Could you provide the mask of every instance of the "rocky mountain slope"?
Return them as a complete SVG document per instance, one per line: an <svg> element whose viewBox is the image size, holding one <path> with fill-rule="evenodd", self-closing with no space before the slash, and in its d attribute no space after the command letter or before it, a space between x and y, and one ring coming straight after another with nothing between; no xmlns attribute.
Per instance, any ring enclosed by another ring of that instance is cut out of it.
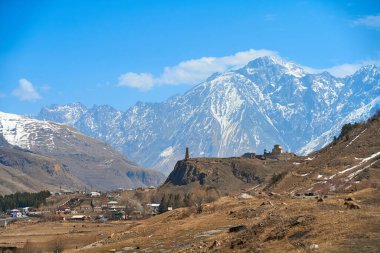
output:
<svg viewBox="0 0 380 253"><path fill-rule="evenodd" d="M36 120L12 114L0 112L0 135L3 136L2 142L9 143L12 147L3 147L1 154L2 173L23 173L24 177L31 178L45 184L58 186L62 184L75 189L90 189L105 190L142 186L159 185L165 177L158 172L143 169L110 146L87 136L70 127L60 124ZM21 180L19 176L11 180ZM44 178L46 173L51 177ZM16 185L20 183L12 182Z"/></svg>
<svg viewBox="0 0 380 253"><path fill-rule="evenodd" d="M347 125L343 128L340 137L321 150L312 153L303 161L299 161L273 189L278 192L288 192L292 193L299 192L314 192L318 193L343 192L350 192L371 187L380 187L380 111L366 122Z"/></svg>
<svg viewBox="0 0 380 253"><path fill-rule="evenodd" d="M231 158L197 158L178 161L174 169L170 174L161 189L165 191L176 188L176 193L181 189L186 192L200 189L215 188L222 194L229 194L252 189L256 191L272 191L283 194L303 194L309 191L317 194L338 193L346 193L370 187L380 187L380 111L364 123L346 124L342 129L340 136L326 147L307 156L292 157L288 160L265 159L237 157Z"/></svg>
<svg viewBox="0 0 380 253"><path fill-rule="evenodd" d="M283 173L287 171L291 168L293 161L264 160L239 157L233 158L197 158L186 160L182 160L178 161L173 170L169 175L164 184L160 187L160 191L167 192L179 192L179 188L183 192L195 192L202 189L216 189L219 194L223 195L237 193L243 190L254 188L261 185L261 190L265 185L270 184L271 180L274 175Z"/></svg>
<svg viewBox="0 0 380 253"><path fill-rule="evenodd" d="M45 189L53 191L57 191L61 185L63 189L74 188L84 183L71 175L62 164L62 163L57 160L8 144L4 138L0 134L0 195L8 194L18 192L27 192L40 191Z"/></svg>
<svg viewBox="0 0 380 253"><path fill-rule="evenodd" d="M66 105L55 105L43 108L38 116L39 119L50 120L71 125L88 135L107 142L134 160L148 167L155 168L168 174L172 169L176 161L182 158L184 147L189 146L194 157L220 157L240 155L246 152L261 152L277 143L289 150L301 154L309 153L326 145L338 134L343 124L368 118L380 107L380 72L376 66L370 65L362 68L352 75L344 78L337 78L326 72L318 74L309 74L296 64L272 57L257 58L240 69L214 74L204 82L194 87L183 95L175 96L161 103L137 103L125 112L118 111L109 106L95 106L89 109L78 103Z"/></svg>

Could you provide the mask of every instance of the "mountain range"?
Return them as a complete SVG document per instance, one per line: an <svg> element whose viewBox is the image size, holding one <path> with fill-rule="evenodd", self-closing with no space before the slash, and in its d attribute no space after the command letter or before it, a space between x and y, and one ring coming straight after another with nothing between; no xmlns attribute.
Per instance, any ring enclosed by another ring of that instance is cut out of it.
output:
<svg viewBox="0 0 380 253"><path fill-rule="evenodd" d="M4 194L19 191L36 191L44 189L57 190L61 187L67 189L110 190L120 188L131 188L143 186L159 185L164 179L164 175L156 171L143 169L109 145L81 133L77 130L65 125L33 119L17 115L0 112L0 194Z"/></svg>
<svg viewBox="0 0 380 253"><path fill-rule="evenodd" d="M137 103L126 111L119 111L108 105L96 106L89 108L79 103L43 107L36 118L67 124L90 136L108 143L139 164L169 174L177 160L183 159L185 147L189 147L193 157L216 157L239 156L246 152L255 152L260 153L276 144L282 145L286 150L301 154L306 154L325 146L338 134L343 124L367 119L380 108L380 76L379 69L373 65L364 66L352 75L342 78L335 77L328 73L310 74L300 66L277 57L262 57L252 61L242 68L214 74L205 81L193 87L186 93L172 97L161 103Z"/></svg>

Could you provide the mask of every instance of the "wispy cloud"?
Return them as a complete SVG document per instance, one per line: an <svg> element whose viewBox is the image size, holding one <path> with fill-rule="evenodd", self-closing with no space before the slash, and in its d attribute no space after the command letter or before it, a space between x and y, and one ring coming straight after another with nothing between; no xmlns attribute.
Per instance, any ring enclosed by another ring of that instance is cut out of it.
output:
<svg viewBox="0 0 380 253"><path fill-rule="evenodd" d="M41 99L41 97L38 92L34 88L32 83L26 79L20 79L19 82L19 86L15 89L12 91L12 95L13 95L19 98L20 100L25 101L34 101L40 99Z"/></svg>
<svg viewBox="0 0 380 253"><path fill-rule="evenodd" d="M232 55L221 57L204 57L180 62L179 64L169 67L165 67L159 75L155 76L151 73L142 73L128 72L119 76L118 81L118 86L136 88L142 91L150 91L153 87L163 85L170 85L189 84L193 85L204 81L215 72L223 72L229 69L235 69L243 66L254 59L265 56L272 56L279 57L279 55L274 51L262 49L263 50L257 50L251 49L251 50L239 52ZM301 66L307 73L319 73L326 71L337 77L344 77L353 74L364 65L373 64L380 66L380 59L378 60L368 60L355 63L349 63L333 66L326 68L315 68L307 66Z"/></svg>
<svg viewBox="0 0 380 253"><path fill-rule="evenodd" d="M151 89L155 83L155 79L152 74L148 73L139 73L129 72L125 74L123 74L119 77L118 81L119 86L126 86L134 88L137 88L141 90L146 91Z"/></svg>
<svg viewBox="0 0 380 253"><path fill-rule="evenodd" d="M380 31L380 13L376 15L371 15L363 17L364 18L360 18L356 20L355 20L353 24L357 26L366 26L370 28L373 28Z"/></svg>
<svg viewBox="0 0 380 253"><path fill-rule="evenodd" d="M157 85L165 85L192 84L200 83L215 72L222 72L232 68L240 67L257 58L265 56L277 56L276 52L268 50L257 50L251 49L251 50L239 52L232 55L221 57L205 57L184 61L174 66L169 66L164 68L161 74L155 76L150 73L138 73L130 72L123 74L119 77L118 84L120 86L126 86L140 89L141 90L146 91Z"/></svg>

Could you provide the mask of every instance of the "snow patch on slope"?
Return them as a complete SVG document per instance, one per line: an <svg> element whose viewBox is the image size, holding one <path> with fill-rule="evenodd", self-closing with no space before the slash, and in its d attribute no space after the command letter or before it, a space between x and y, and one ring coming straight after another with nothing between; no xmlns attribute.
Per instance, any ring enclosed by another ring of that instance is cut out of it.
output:
<svg viewBox="0 0 380 253"><path fill-rule="evenodd" d="M159 156L162 157L169 157L173 155L174 153L174 148L171 146L167 147L166 149L161 152Z"/></svg>

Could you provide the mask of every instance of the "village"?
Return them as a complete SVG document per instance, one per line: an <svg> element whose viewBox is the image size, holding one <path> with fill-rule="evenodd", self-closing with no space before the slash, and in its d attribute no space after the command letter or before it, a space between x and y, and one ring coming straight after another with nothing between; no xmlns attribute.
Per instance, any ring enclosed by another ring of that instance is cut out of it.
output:
<svg viewBox="0 0 380 253"><path fill-rule="evenodd" d="M155 215L159 213L160 202L157 198L155 203L150 200L157 190L153 186L145 188L126 189L128 190L120 189L108 192L93 191L91 192L74 191L63 189L57 192L50 192L51 196L46 199L46 204L39 207L22 207L14 208L5 212L0 212L0 233L3 238L5 231L20 227L24 227L28 230L28 226L38 224L41 228L49 224L54 226L58 224L75 224L79 224L83 227L90 226L94 226L94 224L104 223L113 224L126 224L130 221L141 220ZM25 242L19 243L7 243L3 240L0 240L0 252L13 251L22 247ZM166 210L173 210L170 206Z"/></svg>
<svg viewBox="0 0 380 253"><path fill-rule="evenodd" d="M156 189L153 185L147 188L125 189L121 188L110 192L93 191L89 192L85 191L76 191L65 189L61 189L57 192L50 192L51 196L47 200L47 205L39 208L23 207L15 208L5 213L0 213L0 227L5 227L10 223L14 222L18 219L36 218L47 217L51 220L60 221L78 220L99 221L104 222L110 220L133 220L146 218L158 214L161 199L156 197ZM246 153L242 155L243 158L260 159L264 159L287 160L295 156L295 154L284 151L280 145L275 144L271 152L264 151L263 155L258 155L254 153ZM185 160L190 160L189 148L186 148L185 156ZM163 211L171 210L174 208L169 206Z"/></svg>
<svg viewBox="0 0 380 253"><path fill-rule="evenodd" d="M155 187L152 186L148 188L127 189L129 190L119 189L114 191L108 192L93 191L88 193L79 191L63 190L59 192L51 192L51 196L47 200L47 206L43 206L39 208L21 207L10 210L6 213L0 214L3 220L14 221L17 219L47 217L52 220L60 220L64 221L69 220L87 220L91 221L98 220L102 221L113 220L139 219L158 214L159 203L153 203L147 202L141 203L137 196L150 195L155 191ZM6 226L6 223L2 222L0 226Z"/></svg>

